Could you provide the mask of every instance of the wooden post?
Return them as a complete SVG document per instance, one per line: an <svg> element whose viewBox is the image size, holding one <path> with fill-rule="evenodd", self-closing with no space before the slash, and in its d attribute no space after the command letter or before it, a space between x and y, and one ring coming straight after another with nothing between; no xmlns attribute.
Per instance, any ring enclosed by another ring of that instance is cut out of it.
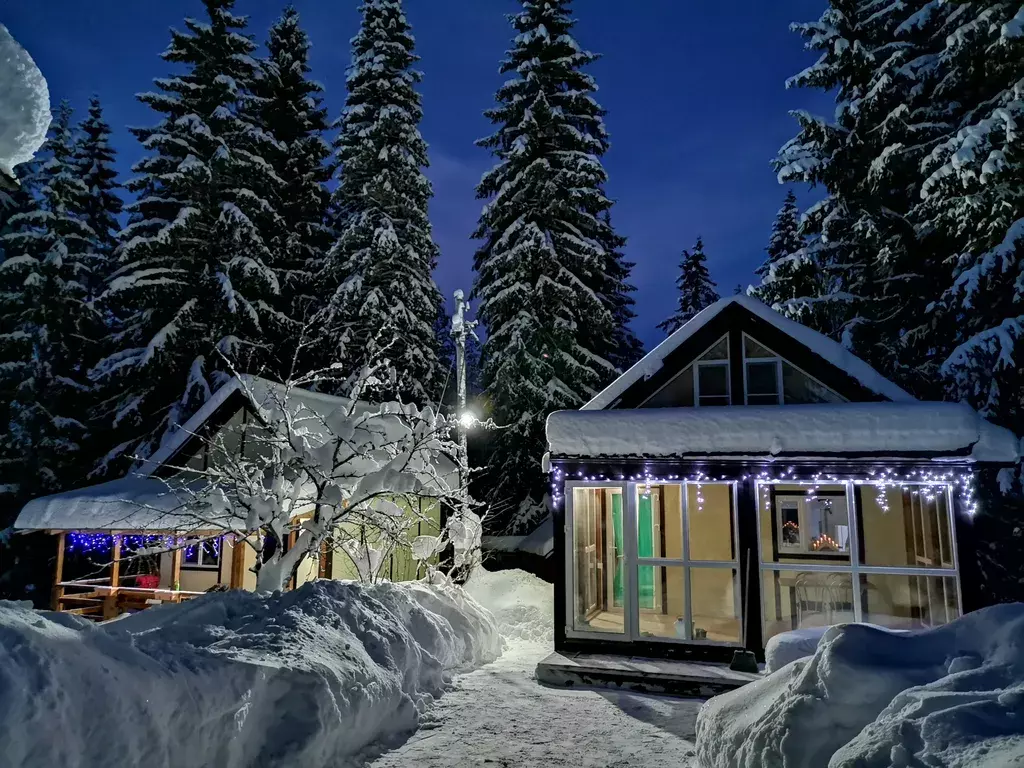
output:
<svg viewBox="0 0 1024 768"><path fill-rule="evenodd" d="M232 556L230 576L230 589L244 589L244 565L247 545L244 539L238 538L232 548Z"/></svg>
<svg viewBox="0 0 1024 768"><path fill-rule="evenodd" d="M58 612L61 608L61 600L64 595L64 588L58 585L63 581L63 571L66 537L66 532L60 532L58 535L54 584L52 592L52 609Z"/></svg>
<svg viewBox="0 0 1024 768"><path fill-rule="evenodd" d="M171 589L175 591L180 591L180 580L182 560L182 552L179 541L176 538L173 543L173 548L171 554Z"/></svg>
<svg viewBox="0 0 1024 768"><path fill-rule="evenodd" d="M292 530L288 536L288 546L286 551L291 550L295 546L297 539L297 530ZM288 580L287 589L292 590L296 588L296 580L294 575Z"/></svg>
<svg viewBox="0 0 1024 768"><path fill-rule="evenodd" d="M112 555L110 585L110 592L104 597L103 604L103 619L107 620L115 618L118 614L117 605L120 569L120 549L121 541L117 534L112 534Z"/></svg>

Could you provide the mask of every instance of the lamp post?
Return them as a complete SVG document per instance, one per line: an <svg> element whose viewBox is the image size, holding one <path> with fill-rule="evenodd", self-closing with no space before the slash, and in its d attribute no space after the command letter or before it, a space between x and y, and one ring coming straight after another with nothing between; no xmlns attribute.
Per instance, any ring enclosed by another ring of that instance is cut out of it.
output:
<svg viewBox="0 0 1024 768"><path fill-rule="evenodd" d="M466 343L468 335L477 338L474 330L479 322L466 319L469 309L463 290L459 289L454 292L455 309L452 319L451 334L455 342L457 387L457 402L459 429L460 469L460 481L462 485L462 510L464 517L469 511L468 472L468 456L467 431L476 421L476 417L466 409L467 386L466 357Z"/></svg>

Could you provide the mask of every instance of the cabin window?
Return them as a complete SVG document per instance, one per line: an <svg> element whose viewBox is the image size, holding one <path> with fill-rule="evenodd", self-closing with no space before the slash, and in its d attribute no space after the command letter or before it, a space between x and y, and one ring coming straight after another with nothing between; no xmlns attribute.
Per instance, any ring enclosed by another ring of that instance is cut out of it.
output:
<svg viewBox="0 0 1024 768"><path fill-rule="evenodd" d="M218 569L220 564L220 549L223 542L219 539L198 540L187 542L182 553L182 566L194 569Z"/></svg>
<svg viewBox="0 0 1024 768"><path fill-rule="evenodd" d="M695 376L696 404L703 407L712 406L729 406L731 401L730 385L728 337L724 337L702 355L695 365Z"/></svg>
<svg viewBox="0 0 1024 768"><path fill-rule="evenodd" d="M776 496L776 532L779 553L842 555L849 552L849 517L844 490L824 495L814 495Z"/></svg>
<svg viewBox="0 0 1024 768"><path fill-rule="evenodd" d="M748 405L835 403L844 402L843 398L823 384L797 368L760 343L744 335L744 363L745 401Z"/></svg>

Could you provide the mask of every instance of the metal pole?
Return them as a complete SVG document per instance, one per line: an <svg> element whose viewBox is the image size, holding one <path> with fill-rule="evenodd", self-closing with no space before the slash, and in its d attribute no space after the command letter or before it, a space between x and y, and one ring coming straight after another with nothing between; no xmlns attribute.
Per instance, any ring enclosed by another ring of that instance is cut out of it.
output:
<svg viewBox="0 0 1024 768"><path fill-rule="evenodd" d="M452 335L455 342L456 360L458 427L459 440L460 482L462 494L462 511L464 516L469 511L468 496L468 458L467 425L464 418L466 413L466 360L465 355L467 330L467 323L465 316L468 307L462 290L456 290L454 295L455 303L455 313L452 320Z"/></svg>

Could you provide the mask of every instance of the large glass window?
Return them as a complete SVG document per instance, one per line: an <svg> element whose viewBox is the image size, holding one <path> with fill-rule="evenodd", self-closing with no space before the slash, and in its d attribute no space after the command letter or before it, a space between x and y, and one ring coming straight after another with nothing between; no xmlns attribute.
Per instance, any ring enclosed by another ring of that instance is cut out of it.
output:
<svg viewBox="0 0 1024 768"><path fill-rule="evenodd" d="M921 628L947 623L960 615L949 487L923 484L883 485L847 482L830 485L759 483L758 490L762 571L762 600L765 640L782 631L860 620L896 628Z"/></svg>
<svg viewBox="0 0 1024 768"><path fill-rule="evenodd" d="M637 547L637 596L640 636L701 642L739 643L740 637L737 549L732 483L682 483L637 487Z"/></svg>

